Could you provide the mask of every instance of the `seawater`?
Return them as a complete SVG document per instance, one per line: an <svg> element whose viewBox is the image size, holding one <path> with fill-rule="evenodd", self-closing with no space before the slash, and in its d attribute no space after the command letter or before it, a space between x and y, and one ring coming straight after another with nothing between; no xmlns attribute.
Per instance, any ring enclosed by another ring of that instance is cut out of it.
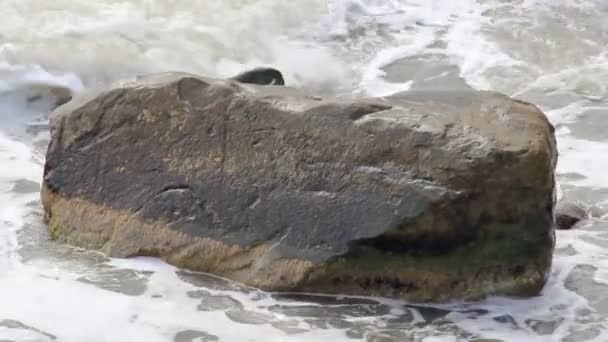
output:
<svg viewBox="0 0 608 342"><path fill-rule="evenodd" d="M420 306L385 299L288 296L273 295L208 276L181 271L154 259L113 260L94 253L51 243L43 223L39 192L48 131L33 124L46 120L53 98L33 99L52 86L68 87L74 92L144 73L175 70L223 78L262 64L282 69L288 84L314 92L342 96L383 96L410 89L469 88L499 91L540 105L555 126L560 154L558 169L559 196L595 207L604 213L608 203L608 65L608 2L601 0L348 0L220 0L198 1L159 0L3 0L0 4L0 254L0 340L13 341L111 342L120 341L473 341L608 341L608 225L601 216L572 231L558 232L553 271L541 296L529 299L491 298L481 302Z"/></svg>

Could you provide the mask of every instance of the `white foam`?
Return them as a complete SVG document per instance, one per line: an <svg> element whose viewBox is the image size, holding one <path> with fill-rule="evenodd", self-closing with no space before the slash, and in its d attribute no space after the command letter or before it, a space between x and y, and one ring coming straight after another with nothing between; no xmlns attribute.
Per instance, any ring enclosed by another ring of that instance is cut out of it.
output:
<svg viewBox="0 0 608 342"><path fill-rule="evenodd" d="M184 2L167 0L151 0L76 2L69 0L46 1L36 0L18 1L8 0L0 3L0 12L5 14L0 27L3 37L0 47L0 60L10 64L36 64L48 69L75 72L88 83L107 82L140 73L176 70L221 77L230 76L253 66L272 65L281 69L290 83L313 87L324 85L331 79L332 84L349 83L343 76L348 68L322 48L309 45L304 47L296 41L285 39L285 35L297 30L305 22L327 12L325 0L310 0L305 3L268 0L241 0Z"/></svg>
<svg viewBox="0 0 608 342"><path fill-rule="evenodd" d="M570 184L595 188L604 188L608 187L608 180L606 176L606 170L608 170L608 159L603 157L608 155L608 144L601 142L589 141L580 139L576 139L568 136L562 136L559 141L561 154L558 166L559 173L577 173L586 177L583 179L569 181Z"/></svg>
<svg viewBox="0 0 608 342"><path fill-rule="evenodd" d="M30 149L21 143L16 142L10 139L0 132L0 278L13 270L17 265L19 258L17 251L18 245L17 236L17 232L24 223L23 217L27 212L26 203L32 200L32 196L17 196L11 192L16 180L25 179L32 181L37 181L39 177L39 168L32 165Z"/></svg>

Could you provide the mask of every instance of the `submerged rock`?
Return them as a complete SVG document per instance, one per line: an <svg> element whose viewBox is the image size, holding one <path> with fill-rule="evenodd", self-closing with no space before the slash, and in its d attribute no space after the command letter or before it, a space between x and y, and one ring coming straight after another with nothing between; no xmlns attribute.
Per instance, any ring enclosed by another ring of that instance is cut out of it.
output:
<svg viewBox="0 0 608 342"><path fill-rule="evenodd" d="M206 332L193 330L186 330L184 331L178 332L175 336L173 340L175 342L214 342L219 341L219 337L213 335Z"/></svg>
<svg viewBox="0 0 608 342"><path fill-rule="evenodd" d="M556 205L555 210L555 214L556 228L562 230L566 230L570 229L574 226L579 222L588 219L590 216L586 210L580 205L572 202L562 201Z"/></svg>
<svg viewBox="0 0 608 342"><path fill-rule="evenodd" d="M335 99L316 100L291 88L243 84L230 80L213 80L186 74L150 75L99 93L82 94L51 114L51 140L46 159L42 196L52 238L67 243L99 250L116 257L143 255L158 256L177 266L214 274L266 290L293 292L316 292L397 297L418 301L477 298L490 294L535 295L543 287L550 269L554 239L554 170L557 156L552 126L538 107L494 93L468 90L409 92L382 99L341 100Z"/></svg>
<svg viewBox="0 0 608 342"><path fill-rule="evenodd" d="M197 309L201 311L216 311L232 309L242 309L243 305L238 301L228 296L218 295L220 296L211 296L203 297L200 304L198 305Z"/></svg>

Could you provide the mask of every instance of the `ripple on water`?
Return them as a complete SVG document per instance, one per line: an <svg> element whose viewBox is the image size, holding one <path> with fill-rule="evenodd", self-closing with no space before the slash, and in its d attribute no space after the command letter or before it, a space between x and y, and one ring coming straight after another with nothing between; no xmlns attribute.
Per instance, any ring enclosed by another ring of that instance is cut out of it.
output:
<svg viewBox="0 0 608 342"><path fill-rule="evenodd" d="M18 194L24 194L39 193L41 188L41 187L39 182L35 182L27 179L19 179L14 182L14 185L11 191Z"/></svg>
<svg viewBox="0 0 608 342"><path fill-rule="evenodd" d="M243 310L243 304L237 300L227 295L208 295L210 296L205 296L201 299L200 303L197 307L198 310L203 311L211 311L234 310Z"/></svg>
<svg viewBox="0 0 608 342"><path fill-rule="evenodd" d="M250 293L258 290L256 290L234 282L224 279L210 275L201 273L185 271L178 271L177 276L183 281L196 287L201 287L207 289L221 291L236 291L244 293Z"/></svg>
<svg viewBox="0 0 608 342"><path fill-rule="evenodd" d="M93 285L99 288L130 296L139 296L145 293L147 288L147 283L151 272L144 272L125 269L118 269L107 267L100 267L94 272L89 272L81 277L77 278L78 281Z"/></svg>
<svg viewBox="0 0 608 342"><path fill-rule="evenodd" d="M608 285L599 283L594 280L595 274L598 270L597 267L589 265L577 265L571 272L566 279L565 284L566 288L577 293L587 299L589 305L599 313L604 316L608 315Z"/></svg>
<svg viewBox="0 0 608 342"><path fill-rule="evenodd" d="M57 340L57 337L51 334L47 333L18 321L12 320L0 320L0 333L1 335L3 330L9 330L8 333L9 336L12 330L15 335L19 335L22 339L26 336L31 336L31 338L37 338L36 342L37 341L43 342L44 341L53 341ZM19 334L19 332L26 333L24 334Z"/></svg>

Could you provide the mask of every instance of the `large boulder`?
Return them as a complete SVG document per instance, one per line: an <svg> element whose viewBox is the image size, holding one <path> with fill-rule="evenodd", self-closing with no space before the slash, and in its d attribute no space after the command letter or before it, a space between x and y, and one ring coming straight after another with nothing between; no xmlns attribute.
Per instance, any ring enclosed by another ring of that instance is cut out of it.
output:
<svg viewBox="0 0 608 342"><path fill-rule="evenodd" d="M56 110L51 116L52 139L48 150L42 196L52 238L66 243L102 251L113 257L158 256L174 265L214 274L267 290L316 292L396 297L417 301L477 298L490 294L535 295L542 289L550 269L554 239L554 169L557 156L552 126L537 107L496 93L468 91L409 92L381 99L320 99L287 87L261 86L173 73L147 76L119 84L106 91L85 93Z"/></svg>

